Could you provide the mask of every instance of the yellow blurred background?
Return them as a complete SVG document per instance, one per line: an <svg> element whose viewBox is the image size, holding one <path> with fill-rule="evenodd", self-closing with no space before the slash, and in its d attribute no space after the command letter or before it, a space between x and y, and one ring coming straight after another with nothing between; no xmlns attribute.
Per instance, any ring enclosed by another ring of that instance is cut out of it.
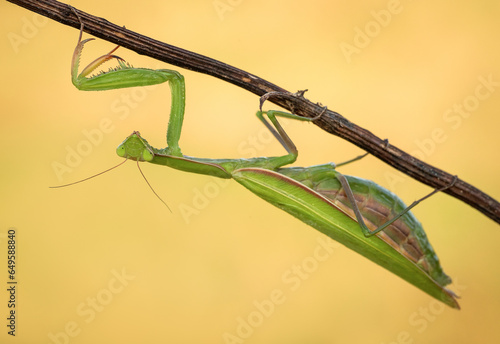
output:
<svg viewBox="0 0 500 344"><path fill-rule="evenodd" d="M171 214L150 191L132 162L84 183L61 189L47 187L80 180L121 162L114 149L132 130L139 130L155 147L163 147L170 101L167 85L141 90L127 89L103 92L80 92L70 84L70 61L79 32L8 3L0 3L2 83L0 214L0 286L1 343L353 343L499 343L500 292L500 226L472 208L444 194L436 195L415 209L444 267L455 283L450 287L461 295L461 311L450 309L399 278L338 244L333 247L327 260L314 263L314 253L323 235L253 195L237 184L147 164L140 165L150 182L173 210ZM288 90L309 89L305 97L325 105L391 143L459 177L499 200L500 94L499 1L366 1L362 4L348 1L182 1L71 1L79 9L154 38L223 61L264 78ZM254 115L258 105L257 96L205 75L180 69L187 81L187 109L181 144L184 154L210 158L230 158L283 154L279 144L270 139ZM285 127L301 152L296 166L345 161L363 152L359 148L332 136L311 124L296 122ZM343 173L371 179L395 192L408 204L431 189L403 175L371 156L341 169ZM17 239L17 337L7 335L7 231L15 227ZM120 48L119 55L137 67L178 69ZM110 50L113 44L99 40L87 44L83 54L83 64ZM295 267L305 265L310 272L289 283Z"/></svg>

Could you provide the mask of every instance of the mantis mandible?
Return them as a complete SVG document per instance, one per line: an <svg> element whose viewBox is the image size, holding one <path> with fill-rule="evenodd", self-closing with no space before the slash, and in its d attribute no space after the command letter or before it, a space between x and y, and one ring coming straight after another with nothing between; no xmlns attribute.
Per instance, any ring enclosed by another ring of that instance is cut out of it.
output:
<svg viewBox="0 0 500 344"><path fill-rule="evenodd" d="M311 120L288 113L279 111L258 111L257 116L266 126L287 151L286 155L274 157L260 157L248 159L215 159L197 158L183 155L178 143L183 123L185 98L184 78L179 72L164 69L156 70L141 68L134 68L113 54L117 48L93 61L78 75L80 55L84 45L89 39L82 41L83 24L82 22L78 43L75 49L72 64L72 82L79 90L103 90L159 84L168 81L171 90L172 102L167 132L167 147L162 149L153 148L136 130L117 147L117 154L126 159L166 166L183 171L208 175L227 179L231 178L258 196L395 274L437 299L454 308L459 308L455 293L445 288L452 281L443 271L437 257L420 223L409 210L422 200L443 189L436 190L407 207L396 195L371 181L351 176L345 176L337 171L335 164L331 163L308 167L282 167L295 162L298 154L296 147L278 122L277 116L303 120ZM111 59L117 59L119 64L116 68L88 77L98 66Z"/></svg>

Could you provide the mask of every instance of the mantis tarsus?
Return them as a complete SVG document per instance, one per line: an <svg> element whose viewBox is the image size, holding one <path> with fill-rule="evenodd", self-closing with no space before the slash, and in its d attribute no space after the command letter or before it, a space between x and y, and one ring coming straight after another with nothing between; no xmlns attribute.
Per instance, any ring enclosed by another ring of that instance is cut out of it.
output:
<svg viewBox="0 0 500 344"><path fill-rule="evenodd" d="M399 276L437 299L454 308L459 308L455 294L444 287L452 281L443 271L420 223L408 210L424 199L441 190L436 190L408 207L393 193L370 181L355 177L341 175L332 163L308 167L281 167L295 162L298 154L296 147L282 128L275 116L280 116L303 120L307 119L280 111L258 111L257 115L287 151L287 155L275 157L263 157L247 159L209 159L189 157L182 154L178 143L183 123L185 96L184 78L179 72L164 69L156 70L132 67L113 54L117 48L95 60L78 75L79 58L84 45L89 39L82 41L83 24L82 24L78 43L74 53L72 65L72 82L79 90L107 90L128 87L152 85L168 81L171 89L172 102L167 132L167 147L162 149L153 148L136 130L117 147L117 154L123 158L166 166L188 172L210 175L221 178L232 178L258 196ZM88 77L100 64L114 58L118 59L119 67Z"/></svg>

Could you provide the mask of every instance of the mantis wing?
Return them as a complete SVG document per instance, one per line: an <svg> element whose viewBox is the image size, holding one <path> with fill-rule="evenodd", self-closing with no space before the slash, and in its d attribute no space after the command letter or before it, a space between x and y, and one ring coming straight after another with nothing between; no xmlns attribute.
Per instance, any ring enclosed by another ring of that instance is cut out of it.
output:
<svg viewBox="0 0 500 344"><path fill-rule="evenodd" d="M319 193L301 183L282 174L269 170L258 168L242 168L233 172L233 178L258 196L279 208L287 212L333 239L364 256L379 265L394 273L435 298L454 308L460 308L455 298L455 294L433 279L428 273L377 236L366 237L362 232L358 223L332 202Z"/></svg>

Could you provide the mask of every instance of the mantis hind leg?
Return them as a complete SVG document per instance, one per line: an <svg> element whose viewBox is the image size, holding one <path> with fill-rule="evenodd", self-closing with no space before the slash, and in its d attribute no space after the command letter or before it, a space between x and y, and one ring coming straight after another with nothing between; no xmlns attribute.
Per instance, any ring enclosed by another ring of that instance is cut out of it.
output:
<svg viewBox="0 0 500 344"><path fill-rule="evenodd" d="M367 152L354 158L343 162L341 163L336 163L335 166L338 167L349 164L350 163L360 160L370 154Z"/></svg>
<svg viewBox="0 0 500 344"><path fill-rule="evenodd" d="M349 164L350 163L360 160L370 154L371 153L367 152L365 153L347 161L345 161L341 163L336 163L335 166L338 167ZM386 139L383 141L385 146L387 147L389 143L388 139Z"/></svg>
<svg viewBox="0 0 500 344"><path fill-rule="evenodd" d="M362 215L356 203L355 198L348 181L345 176L340 173L336 172L337 174L336 176L343 188L355 214L357 220L359 224L364 235L367 237L373 236L386 228L410 211L414 207L424 200L439 192L443 191L453 186L457 179L457 175L450 184L440 188L434 189L433 191L416 201L415 201L398 214L380 226L376 229L372 231L367 227L365 223Z"/></svg>

